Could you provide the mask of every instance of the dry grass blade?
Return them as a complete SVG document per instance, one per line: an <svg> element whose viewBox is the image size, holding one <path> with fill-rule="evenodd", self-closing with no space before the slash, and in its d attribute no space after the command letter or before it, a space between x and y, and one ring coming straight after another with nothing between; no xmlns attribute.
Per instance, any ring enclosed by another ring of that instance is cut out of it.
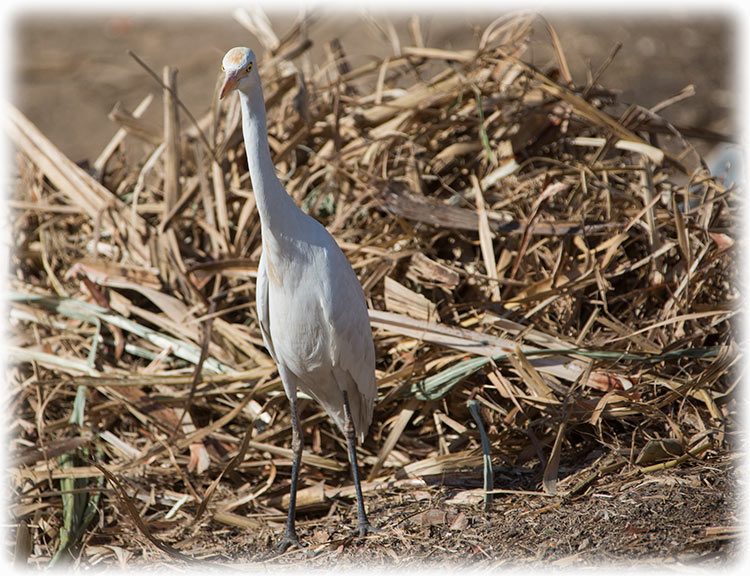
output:
<svg viewBox="0 0 750 576"><path fill-rule="evenodd" d="M93 171L94 177L98 180L102 179L107 163L115 151L122 143L126 137L128 132L125 128L120 128L102 151L93 164ZM132 113L132 118L138 120L146 111L150 105L153 99L153 94L148 94L139 104ZM118 102L113 110L110 114L110 119L118 107L122 105Z"/></svg>
<svg viewBox="0 0 750 576"><path fill-rule="evenodd" d="M386 440L380 450L368 476L368 481L373 481L381 471L383 464L388 456L395 446L404 430L415 412L417 404L413 400L408 402L400 411L398 416L394 423Z"/></svg>
<svg viewBox="0 0 750 576"><path fill-rule="evenodd" d="M403 468L404 473L411 478L439 477L453 471L482 467L484 463L484 456L474 450L470 450L438 456L433 456L412 462Z"/></svg>
<svg viewBox="0 0 750 576"><path fill-rule="evenodd" d="M156 538L141 517L131 498L128 495L124 487L117 477L100 464L94 463L93 465L103 474L106 479L113 487L121 505L123 505L128 515L139 530L153 545L173 558L189 562L193 559L183 554L168 544Z"/></svg>
<svg viewBox="0 0 750 576"><path fill-rule="evenodd" d="M359 449L367 508L375 525L395 524L398 534L374 535L355 547L338 533L349 525L354 492L341 433L314 401L299 399L305 444L300 491L300 524L324 558L383 549L391 556L429 536L481 542L481 527L503 521L499 506L482 512L481 500L490 494L512 513L521 504L530 517L589 502L586 492L598 483L627 495L627 482L649 482L677 467L700 472L703 491L735 443L742 360L736 325L742 299L737 284L743 185L728 188L705 172L698 137L712 143L725 137L699 129L677 129L657 114L690 90L650 108L629 104L598 81L611 56L583 86L577 86L568 68L564 39L528 13L510 13L490 24L468 51L429 45L417 18L411 20L412 46L404 46L391 22L372 23L391 57L366 59L357 46L333 38L323 47L328 59L319 68L310 49L316 18L302 17L286 30L275 30L259 8L235 14L260 36L268 57L260 60L272 160L294 200L331 230L359 276L367 299L376 346L378 398L369 435ZM59 481L81 494L74 481L105 476L113 488L99 491L98 516L80 540L80 566L151 559L141 534L172 558L236 555L263 556L284 519L291 454L291 421L279 376L265 349L254 305L262 230L248 176L239 108L233 98L217 100L197 120L179 99L173 73L157 74L133 54L164 94L164 129L139 117L149 98L131 114L119 106L112 113L118 132L96 161L95 179L65 156L12 106L5 123L16 151L7 225L10 239L8 401L14 528L19 528L19 555L44 568L60 545L65 513ZM558 68L546 74L527 61L537 28ZM80 447L95 450L101 466L59 466L54 459ZM685 453L672 452L632 464L652 439L679 441ZM471 397L481 409L482 435L472 424ZM70 412L86 401L80 425L69 422ZM734 524L713 516L714 526Z"/></svg>
<svg viewBox="0 0 750 576"><path fill-rule="evenodd" d="M468 50L456 51L416 46L407 46L402 49L402 54L406 56L413 56L423 58L430 58L450 61L467 62L473 61L476 57L476 52L472 50Z"/></svg>
<svg viewBox="0 0 750 576"><path fill-rule="evenodd" d="M423 321L428 322L434 319L436 315L436 306L428 299L423 295L414 292L398 282L389 277L385 277L384 293L385 303L387 309L395 313L402 313Z"/></svg>
<svg viewBox="0 0 750 576"><path fill-rule="evenodd" d="M515 355L508 357L511 362L521 375L523 380L532 393L542 398L550 400L554 398L552 391L539 373L531 363L523 352L520 347L516 347Z"/></svg>
<svg viewBox="0 0 750 576"><path fill-rule="evenodd" d="M573 84L573 80L560 40L555 30L548 21L545 20L544 22L550 36L557 60L559 65L561 78L566 85L570 85Z"/></svg>
<svg viewBox="0 0 750 576"><path fill-rule="evenodd" d="M620 139L613 144L616 149L637 152L648 158L653 164L660 164L664 159L664 152L660 149L642 142L636 142ZM573 144L581 146L589 146L604 147L607 143L607 139L596 137L577 137L572 140Z"/></svg>
<svg viewBox="0 0 750 576"><path fill-rule="evenodd" d="M340 472L347 469L347 464L330 458L326 458L305 450L302 456L302 462L321 469ZM248 447L261 452L265 452L288 459L291 464L293 453L291 449L279 447L271 444L252 441L248 441Z"/></svg>
<svg viewBox="0 0 750 576"><path fill-rule="evenodd" d="M554 495L557 493L557 482L562 446L564 438L567 417L567 413L565 410L563 414L563 419L559 424L553 447L544 470L542 482L544 490L547 494Z"/></svg>
<svg viewBox="0 0 750 576"><path fill-rule="evenodd" d="M232 472L240 462L244 459L249 443L251 435L249 429L243 438L242 443L237 453L229 462L206 490L204 494L194 518L195 523L204 515L217 487L225 475Z"/></svg>
<svg viewBox="0 0 750 576"><path fill-rule="evenodd" d="M362 119L367 125L374 126L379 126L403 111L408 110L413 110L428 101L433 101L437 98L445 98L460 85L461 79L456 75L450 75L448 78L440 80L423 88L419 88L408 93L385 104L366 110L362 115Z"/></svg>
<svg viewBox="0 0 750 576"><path fill-rule="evenodd" d="M157 126L139 118L134 110L132 114L124 108L123 104L117 101L107 117L121 127L119 131L132 135L155 146L157 146L163 142L163 131L159 130Z"/></svg>
<svg viewBox="0 0 750 576"><path fill-rule="evenodd" d="M482 255L487 273L491 281L490 288L490 293L493 301L497 302L500 301L500 289L499 291L497 268L494 254L495 252L492 241L492 234L490 230L484 199L479 181L474 174L472 176L472 181L474 188L477 210L479 237Z"/></svg>

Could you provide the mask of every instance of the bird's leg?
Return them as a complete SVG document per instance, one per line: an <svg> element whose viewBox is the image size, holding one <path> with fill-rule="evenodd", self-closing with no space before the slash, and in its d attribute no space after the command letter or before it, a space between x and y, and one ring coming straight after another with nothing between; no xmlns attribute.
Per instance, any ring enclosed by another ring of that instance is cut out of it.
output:
<svg viewBox="0 0 750 576"><path fill-rule="evenodd" d="M290 403L292 423L292 449L293 453L291 483L290 489L288 515L285 533L279 546L279 551L284 552L291 546L302 548L303 546L298 539L295 528L296 506L296 497L298 477L302 454L303 444L301 427L299 419L296 394L290 397Z"/></svg>
<svg viewBox="0 0 750 576"><path fill-rule="evenodd" d="M350 464L356 492L358 513L357 530L360 536L363 537L370 533L379 531L371 525L366 514L360 482L356 452L356 442L355 429L351 413L347 392L343 390L343 398L345 421L345 434L348 448Z"/></svg>

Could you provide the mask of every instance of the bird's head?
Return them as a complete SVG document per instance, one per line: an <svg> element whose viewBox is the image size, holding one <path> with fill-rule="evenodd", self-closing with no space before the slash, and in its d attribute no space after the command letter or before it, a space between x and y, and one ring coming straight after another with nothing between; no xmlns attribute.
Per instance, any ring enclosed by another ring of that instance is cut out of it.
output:
<svg viewBox="0 0 750 576"><path fill-rule="evenodd" d="M224 73L224 78L219 98L222 99L233 90L238 89L247 91L255 84L259 81L255 56L252 50L244 47L235 47L228 51L224 57L222 63L222 70Z"/></svg>

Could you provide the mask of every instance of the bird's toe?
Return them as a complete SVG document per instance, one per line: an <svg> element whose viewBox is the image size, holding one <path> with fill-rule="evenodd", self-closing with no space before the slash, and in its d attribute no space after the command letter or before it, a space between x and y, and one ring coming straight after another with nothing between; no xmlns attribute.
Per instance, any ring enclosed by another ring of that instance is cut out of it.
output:
<svg viewBox="0 0 750 576"><path fill-rule="evenodd" d="M286 532L279 544L277 550L279 554L286 552L288 549L293 547L299 549L303 549L304 545L298 540L296 533Z"/></svg>
<svg viewBox="0 0 750 576"><path fill-rule="evenodd" d="M369 534L377 534L382 533L382 529L374 527L369 521L365 520L358 522L355 532L361 537L365 537Z"/></svg>

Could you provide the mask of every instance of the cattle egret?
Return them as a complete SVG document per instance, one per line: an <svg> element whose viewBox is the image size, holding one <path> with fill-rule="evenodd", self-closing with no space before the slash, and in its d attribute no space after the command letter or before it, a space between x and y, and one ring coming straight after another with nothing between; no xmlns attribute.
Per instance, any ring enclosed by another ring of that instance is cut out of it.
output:
<svg viewBox="0 0 750 576"><path fill-rule="evenodd" d="M243 133L250 176L261 224L262 250L257 277L256 306L264 343L276 364L291 408L293 461L287 525L280 547L282 551L293 545L301 548L295 529L296 490L303 445L296 390L301 390L319 402L345 435L357 499L358 513L357 531L361 537L374 530L366 516L358 473L355 436L362 441L371 422L376 394L374 346L364 293L356 275L340 248L324 226L298 208L277 177L269 150L263 93L254 53L248 48L238 47L230 50L223 58L224 77L220 99L236 89L240 97Z"/></svg>

